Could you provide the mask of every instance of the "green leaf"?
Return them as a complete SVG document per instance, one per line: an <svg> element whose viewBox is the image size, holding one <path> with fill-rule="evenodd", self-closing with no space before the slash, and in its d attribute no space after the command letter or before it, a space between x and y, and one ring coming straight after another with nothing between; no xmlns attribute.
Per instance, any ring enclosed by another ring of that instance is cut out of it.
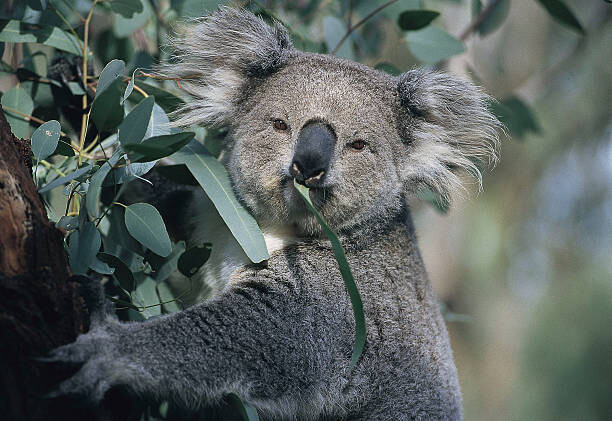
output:
<svg viewBox="0 0 612 421"><path fill-rule="evenodd" d="M140 143L145 135L151 118L153 107L155 101L154 97L150 96L139 103L124 119L120 126L118 135L120 143L124 145L131 143Z"/></svg>
<svg viewBox="0 0 612 421"><path fill-rule="evenodd" d="M207 243L200 246L191 247L182 254L178 260L177 268L181 273L187 277L192 277L209 258L211 251L211 244Z"/></svg>
<svg viewBox="0 0 612 421"><path fill-rule="evenodd" d="M18 85L5 92L0 101L3 107L9 107L27 115L31 115L34 107L33 101L26 91ZM29 122L24 119L24 117L18 114L14 113L7 109L3 109L14 135L18 138L29 138Z"/></svg>
<svg viewBox="0 0 612 421"><path fill-rule="evenodd" d="M331 53L338 44L345 34L347 30L345 23L333 16L326 16L323 20L324 38L329 52ZM339 48L336 53L337 56L354 60L354 55L351 44L351 39L347 38Z"/></svg>
<svg viewBox="0 0 612 421"><path fill-rule="evenodd" d="M157 97L156 102L153 107L153 109L145 135L145 139L150 138L155 136L164 135L170 134L170 121L166 113L162 107L157 104Z"/></svg>
<svg viewBox="0 0 612 421"><path fill-rule="evenodd" d="M138 87L145 91L148 95L155 96L156 102L165 112L169 113L175 110L184 104L184 101L179 97L169 91L153 85L142 82L138 82ZM134 97L138 98L138 96L143 97L139 92L135 92Z"/></svg>
<svg viewBox="0 0 612 421"><path fill-rule="evenodd" d="M154 14L149 1L143 0L141 5L143 6L141 10L136 13L131 17L125 17L121 14L115 15L113 25L113 33L119 38L123 38L128 36L145 25Z"/></svg>
<svg viewBox="0 0 612 421"><path fill-rule="evenodd" d="M382 63L378 63L375 67L375 69L385 72L394 76L397 76L401 74L401 71L395 66L387 62L380 62Z"/></svg>
<svg viewBox="0 0 612 421"><path fill-rule="evenodd" d="M47 5L47 0L28 0L28 5L29 5L31 9L38 11L42 11L46 9Z"/></svg>
<svg viewBox="0 0 612 421"><path fill-rule="evenodd" d="M71 34L56 27L41 25L32 25L15 20L4 20L0 19L0 42L23 43L40 43L75 55L82 56L82 42Z"/></svg>
<svg viewBox="0 0 612 421"><path fill-rule="evenodd" d="M129 97L133 90L134 85L135 73L140 70L137 67L133 72L129 82L126 88L122 99L122 104Z"/></svg>
<svg viewBox="0 0 612 421"><path fill-rule="evenodd" d="M177 270L178 260L185 250L185 245L184 241L179 241L173 245L172 252L167 258L162 258L152 253L147 256L147 260L151 265L154 270L152 277L158 282L166 280L169 276Z"/></svg>
<svg viewBox="0 0 612 421"><path fill-rule="evenodd" d="M398 18L398 24L402 30L418 30L423 28L427 26L436 18L440 15L439 12L434 11L422 10L408 10L401 13Z"/></svg>
<svg viewBox="0 0 612 421"><path fill-rule="evenodd" d="M62 228L68 231L70 231L78 228L79 225L77 216L62 216L59 220L55 225L58 228Z"/></svg>
<svg viewBox="0 0 612 421"><path fill-rule="evenodd" d="M86 205L88 213L91 217L96 218L99 216L99 209L100 195L103 182L111 170L113 166L115 166L123 153L122 148L117 148L111 157L91 176L88 191L86 197Z"/></svg>
<svg viewBox="0 0 612 421"><path fill-rule="evenodd" d="M96 98L115 81L122 76L125 70L125 63L121 60L114 59L107 64L102 71L99 77L97 87L96 94Z"/></svg>
<svg viewBox="0 0 612 421"><path fill-rule="evenodd" d="M539 2L556 21L585 36L586 32L581 24L570 9L566 6L564 2L560 0L538 0Z"/></svg>
<svg viewBox="0 0 612 421"><path fill-rule="evenodd" d="M160 315L161 313L161 307L156 287L156 281L149 276L145 276L143 280L139 280L136 289L133 294L133 300L136 304L141 306L140 312L147 318Z"/></svg>
<svg viewBox="0 0 612 421"><path fill-rule="evenodd" d="M106 263L103 262L96 257L95 256L93 260L90 264L89 268L96 272L100 274L104 274L109 275L113 274L115 269L111 267Z"/></svg>
<svg viewBox="0 0 612 421"><path fill-rule="evenodd" d="M101 245L101 239L100 234L95 224L91 222L87 222L69 237L69 259L71 269L74 275L82 274L86 274L89 267L99 250Z"/></svg>
<svg viewBox="0 0 612 421"><path fill-rule="evenodd" d="M308 188L299 184L294 179L294 185L300 195L304 200L310 210L314 215L323 229L324 232L331 242L334 254L339 266L341 274L352 304L355 321L355 338L349 371L353 369L362 354L366 338L366 330L365 317L363 309L363 305L360 294L349 266L342 246L338 238L319 213L310 200Z"/></svg>
<svg viewBox="0 0 612 421"><path fill-rule="evenodd" d="M493 8L486 18L477 26L476 30L482 37L493 32L498 29L508 16L510 7L510 0L501 0L495 4ZM483 6L481 0L475 0L472 4L472 14L475 19L482 10Z"/></svg>
<svg viewBox="0 0 612 421"><path fill-rule="evenodd" d="M231 399L232 403L238 410L244 421L259 421L258 414L256 408L251 405L251 404L247 402L242 400L238 394L234 393L230 393L229 396Z"/></svg>
<svg viewBox="0 0 612 421"><path fill-rule="evenodd" d="M226 170L218 160L209 154L205 147L193 139L189 144L172 156L175 162L185 164L211 200L226 224L251 261L257 263L269 258L264 238L255 220L238 201L235 196Z"/></svg>
<svg viewBox="0 0 612 421"><path fill-rule="evenodd" d="M74 150L69 143L65 142L66 141L59 140L58 144L54 152L53 151L53 155L60 155L68 157L75 156L75 152Z"/></svg>
<svg viewBox="0 0 612 421"><path fill-rule="evenodd" d="M170 135L164 135L152 137L140 143L130 143L123 145L128 153L128 157L134 162L147 162L169 156L183 147L194 138L194 132L183 132Z"/></svg>
<svg viewBox="0 0 612 421"><path fill-rule="evenodd" d="M435 209L442 214L447 214L450 207L450 203L440 195L434 192L430 189L426 189L419 192L419 198L429 203Z"/></svg>
<svg viewBox="0 0 612 421"><path fill-rule="evenodd" d="M157 282L157 292L161 302L162 302L162 311L165 313L171 313L175 312L180 311L176 298L170 289L165 282Z"/></svg>
<svg viewBox="0 0 612 421"><path fill-rule="evenodd" d="M95 98L92 104L90 117L100 132L113 130L121 123L124 117L124 113L123 108L120 104L123 92L121 79L115 79L102 93Z"/></svg>
<svg viewBox="0 0 612 421"><path fill-rule="evenodd" d="M128 266L118 257L112 254L104 252L97 253L97 258L104 263L105 263L114 269L113 275L123 289L127 291L133 291L136 287L136 283L132 272Z"/></svg>
<svg viewBox="0 0 612 421"><path fill-rule="evenodd" d="M60 123L54 119L39 126L33 134L31 139L32 151L37 160L40 161L45 159L52 154L56 149L58 144L60 133Z"/></svg>
<svg viewBox="0 0 612 421"><path fill-rule="evenodd" d="M129 206L125 209L125 224L130 235L139 242L153 252L163 257L168 256L171 252L171 244L163 219L155 207L146 203L137 203Z"/></svg>
<svg viewBox="0 0 612 421"><path fill-rule="evenodd" d="M186 166L181 164L182 165L165 165L157 167L155 171L164 177L176 183L181 184L197 186L198 182L193 176Z"/></svg>
<svg viewBox="0 0 612 421"><path fill-rule="evenodd" d="M506 127L512 136L521 138L532 132L536 134L542 132L534 114L530 107L518 97L511 96L503 99L498 102L492 102L490 106L493 113Z"/></svg>
<svg viewBox="0 0 612 421"><path fill-rule="evenodd" d="M204 16L211 12L215 11L219 5L228 3L228 0L171 0L172 8L178 12L180 17L184 18L199 17Z"/></svg>
<svg viewBox="0 0 612 421"><path fill-rule="evenodd" d="M143 6L140 0L112 0L110 3L111 10L116 13L120 14L126 18L131 18L136 13L142 12Z"/></svg>
<svg viewBox="0 0 612 421"><path fill-rule="evenodd" d="M56 179L39 189L39 193L43 193L48 191L65 183L73 180L85 174L93 168L93 164L89 164L65 176Z"/></svg>
<svg viewBox="0 0 612 421"><path fill-rule="evenodd" d="M465 51L465 47L461 41L453 37L442 29L434 26L429 26L421 30L409 32L406 36L410 50L415 57L425 63L429 64L433 64Z"/></svg>

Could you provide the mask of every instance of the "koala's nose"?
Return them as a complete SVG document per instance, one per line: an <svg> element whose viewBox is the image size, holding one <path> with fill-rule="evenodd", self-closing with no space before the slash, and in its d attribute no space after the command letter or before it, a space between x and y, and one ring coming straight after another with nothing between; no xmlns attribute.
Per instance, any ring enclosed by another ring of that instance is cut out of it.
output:
<svg viewBox="0 0 612 421"><path fill-rule="evenodd" d="M308 123L302 128L298 137L295 151L290 169L290 174L299 182L309 187L315 187L320 185L328 172L333 154L336 141L336 136L332 129L326 124L317 121Z"/></svg>

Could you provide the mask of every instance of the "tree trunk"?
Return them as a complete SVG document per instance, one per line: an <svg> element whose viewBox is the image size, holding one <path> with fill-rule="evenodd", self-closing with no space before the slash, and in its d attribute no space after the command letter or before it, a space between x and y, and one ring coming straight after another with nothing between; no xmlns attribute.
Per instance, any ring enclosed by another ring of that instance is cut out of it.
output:
<svg viewBox="0 0 612 421"><path fill-rule="evenodd" d="M0 111L0 418L5 420L94 419L101 417L98 411L84 408L77 409L65 399L47 399L43 397L75 370L64 367L57 367L36 361L36 357L43 356L55 347L74 341L77 335L83 331L87 323L87 315L75 284L68 281L70 272L63 246L63 234L48 221L43 202L31 177L32 165L31 149L29 140L15 138L4 115Z"/></svg>

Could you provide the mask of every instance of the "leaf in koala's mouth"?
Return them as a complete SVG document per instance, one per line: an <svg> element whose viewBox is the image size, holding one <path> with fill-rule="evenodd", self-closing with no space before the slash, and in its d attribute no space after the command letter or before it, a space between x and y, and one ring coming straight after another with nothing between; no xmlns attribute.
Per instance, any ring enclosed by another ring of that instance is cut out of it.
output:
<svg viewBox="0 0 612 421"><path fill-rule="evenodd" d="M300 184L294 178L294 185L299 194L304 200L307 206L317 219L323 230L331 242L335 257L338 263L343 280L351 301L355 320L355 340L349 369L352 370L355 366L361 355L365 344L366 332L365 317L361 297L348 263L342 246L337 236L327 224L313 204L310 197L311 192L309 188Z"/></svg>

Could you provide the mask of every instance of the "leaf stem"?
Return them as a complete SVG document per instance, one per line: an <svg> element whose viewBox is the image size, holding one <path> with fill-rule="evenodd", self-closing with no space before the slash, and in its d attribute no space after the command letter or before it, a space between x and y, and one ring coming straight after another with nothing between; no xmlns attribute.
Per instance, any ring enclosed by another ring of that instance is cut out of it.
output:
<svg viewBox="0 0 612 421"><path fill-rule="evenodd" d="M480 12L476 17L461 34L458 38L462 41L464 41L476 31L483 22L487 19L502 0L491 0Z"/></svg>
<svg viewBox="0 0 612 421"><path fill-rule="evenodd" d="M47 122L31 115L22 112L18 110L11 107L6 106L2 106L3 109L8 112L16 114L19 116L23 117L25 121L32 121L41 125ZM60 131L60 135L64 137L68 137L65 132Z"/></svg>
<svg viewBox="0 0 612 421"><path fill-rule="evenodd" d="M353 32L359 27L375 15L387 7L398 1L399 0L390 0L375 9L354 25L350 27L331 52L330 55L335 55L341 46L351 34Z"/></svg>

